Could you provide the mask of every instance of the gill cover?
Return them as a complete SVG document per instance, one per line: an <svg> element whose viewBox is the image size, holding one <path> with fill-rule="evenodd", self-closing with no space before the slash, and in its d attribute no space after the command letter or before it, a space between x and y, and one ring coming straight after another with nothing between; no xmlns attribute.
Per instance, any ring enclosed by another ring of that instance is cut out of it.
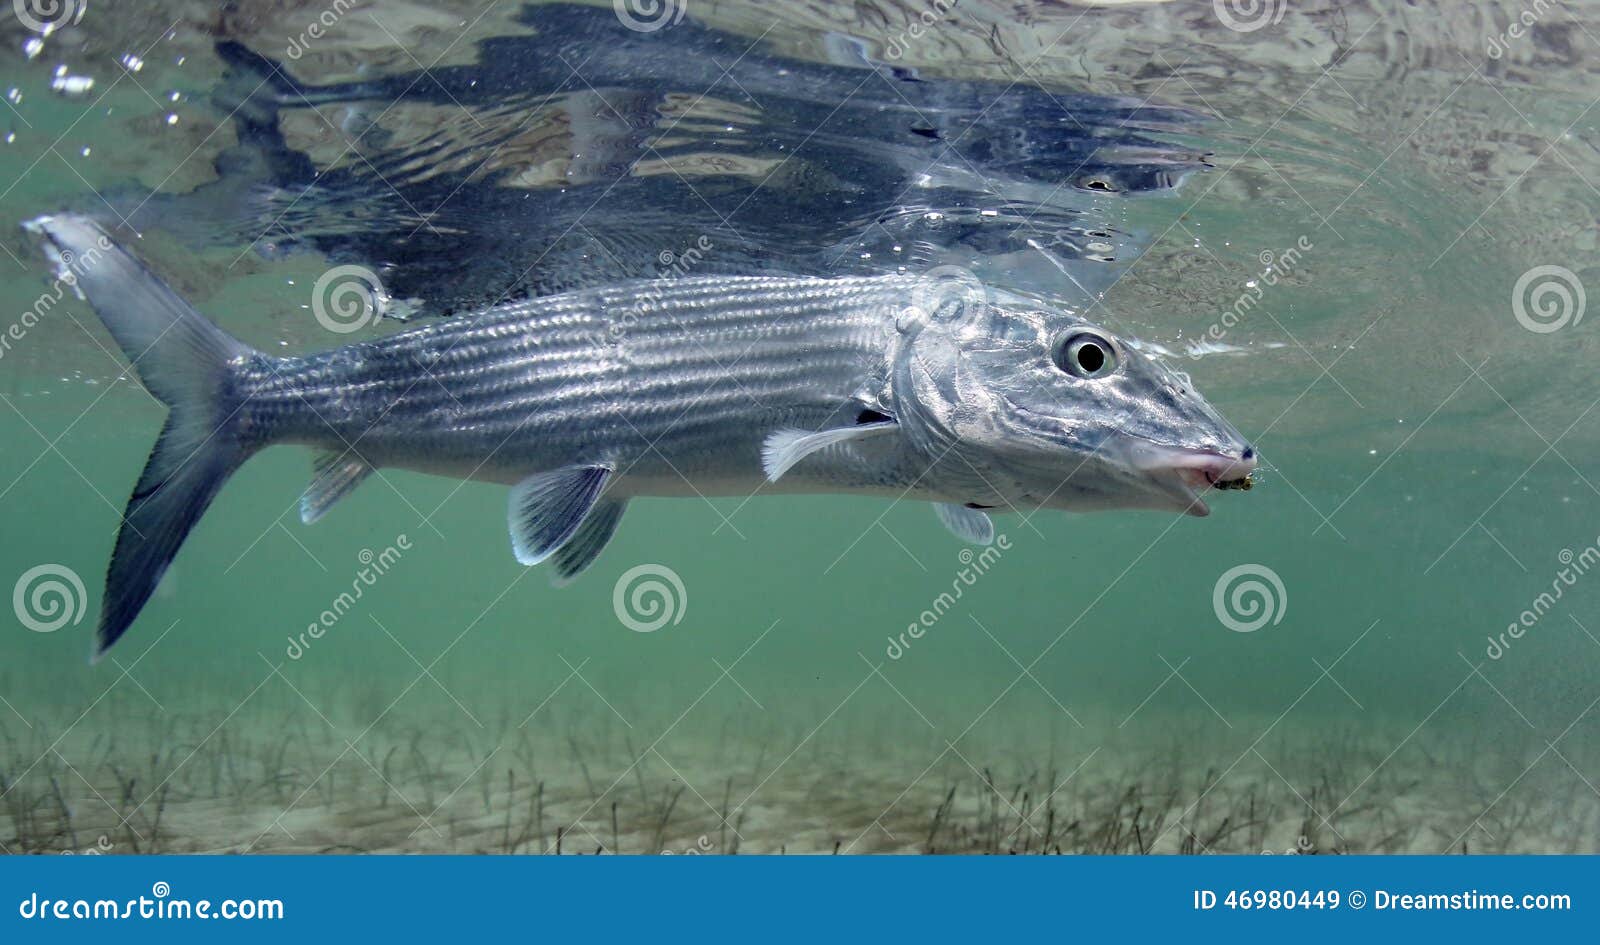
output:
<svg viewBox="0 0 1600 945"><path fill-rule="evenodd" d="M1029 432L1013 421L1018 409L1009 392L1038 380L1028 377L1030 361L1037 360L1045 329L1042 315L1004 300L993 301L980 285L948 284L927 305L916 299L902 314L892 368L891 394L896 415L906 439L926 458L939 483L964 501L987 500L984 504L1006 504L1012 477L999 459L1008 451L1028 448Z"/></svg>

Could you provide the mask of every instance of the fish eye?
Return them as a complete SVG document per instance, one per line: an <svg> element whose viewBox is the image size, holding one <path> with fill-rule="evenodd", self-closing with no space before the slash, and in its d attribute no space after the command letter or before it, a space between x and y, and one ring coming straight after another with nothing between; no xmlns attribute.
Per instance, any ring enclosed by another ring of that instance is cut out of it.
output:
<svg viewBox="0 0 1600 945"><path fill-rule="evenodd" d="M1118 365L1115 346L1106 338L1093 332L1077 332L1066 337L1054 348L1053 359L1059 369L1076 376L1091 379L1103 378L1113 373Z"/></svg>

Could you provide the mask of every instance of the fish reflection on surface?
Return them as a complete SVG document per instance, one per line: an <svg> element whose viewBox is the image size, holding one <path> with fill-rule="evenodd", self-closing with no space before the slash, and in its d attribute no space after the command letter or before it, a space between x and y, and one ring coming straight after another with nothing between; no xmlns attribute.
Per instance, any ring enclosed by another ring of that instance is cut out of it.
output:
<svg viewBox="0 0 1600 945"><path fill-rule="evenodd" d="M480 41L476 63L345 84L301 85L287 69L230 40L217 47L231 71L216 99L233 114L241 144L218 160L220 180L191 194L145 199L133 223L186 233L193 242L249 243L261 252L312 250L335 262L367 265L379 272L389 294L429 313L448 314L511 298L545 295L626 278L708 274L865 275L960 264L984 280L1048 294L1103 292L1140 251L1141 236L1122 229L1122 200L1171 190L1206 162L1204 153L1162 138L1197 133L1205 117L1188 110L1022 84L935 78L874 62L853 41L833 43L841 62L826 64L779 57L760 43L686 21L648 34L626 29L608 9L559 5L529 7L521 17L537 34Z"/></svg>

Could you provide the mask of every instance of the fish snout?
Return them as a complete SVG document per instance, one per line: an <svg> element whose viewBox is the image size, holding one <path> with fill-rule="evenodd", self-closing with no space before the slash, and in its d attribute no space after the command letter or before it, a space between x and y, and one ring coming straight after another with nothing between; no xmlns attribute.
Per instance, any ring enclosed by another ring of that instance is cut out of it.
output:
<svg viewBox="0 0 1600 945"><path fill-rule="evenodd" d="M1129 449L1129 460L1133 468L1146 475L1178 501L1183 511L1196 516L1209 515L1209 508L1200 496L1208 490L1249 490L1253 483L1251 476L1259 463L1258 454L1250 444L1244 444L1233 454L1207 449L1165 446L1149 443L1140 443Z"/></svg>
<svg viewBox="0 0 1600 945"><path fill-rule="evenodd" d="M1258 464L1252 447L1246 447L1238 457L1206 452L1196 452L1177 458L1168 468L1174 470L1190 485L1200 489L1238 482L1248 479Z"/></svg>

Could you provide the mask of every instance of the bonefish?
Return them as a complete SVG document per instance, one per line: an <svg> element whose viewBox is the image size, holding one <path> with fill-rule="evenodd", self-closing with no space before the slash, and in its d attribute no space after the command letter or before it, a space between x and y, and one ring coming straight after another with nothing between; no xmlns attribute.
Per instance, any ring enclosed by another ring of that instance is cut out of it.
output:
<svg viewBox="0 0 1600 945"><path fill-rule="evenodd" d="M152 393L170 412L124 513L107 576L95 654L103 654L133 623L187 536L229 476L257 451L276 444L302 444L317 451L300 516L313 523L378 468L397 468L509 485L508 522L514 555L527 566L549 561L559 582L572 579L597 559L635 497L848 492L930 501L944 525L969 542L993 538L990 510L1151 508L1205 515L1204 490L1246 482L1257 462L1254 449L1183 378L1077 313L957 280L901 275L831 279L709 276L626 283L510 303L378 339L302 356L277 357L252 349L204 317L86 217L54 216L30 222L58 264L74 259L72 277Z"/></svg>

